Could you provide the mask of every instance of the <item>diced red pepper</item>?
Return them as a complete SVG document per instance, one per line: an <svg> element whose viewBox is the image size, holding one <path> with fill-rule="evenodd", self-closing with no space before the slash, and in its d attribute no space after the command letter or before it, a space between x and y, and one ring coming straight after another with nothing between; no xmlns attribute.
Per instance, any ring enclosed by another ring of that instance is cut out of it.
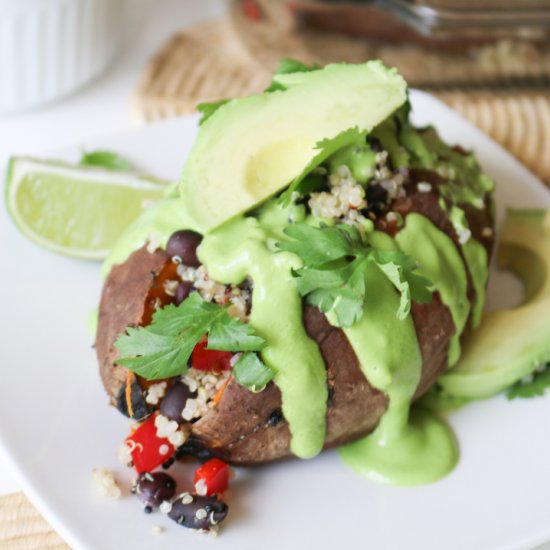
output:
<svg viewBox="0 0 550 550"><path fill-rule="evenodd" d="M207 341L197 343L192 353L192 358L191 360L193 368L204 371L219 372L232 369L231 364L232 353L226 351L210 350L206 349Z"/></svg>
<svg viewBox="0 0 550 550"><path fill-rule="evenodd" d="M157 429L155 425L155 419L159 414L154 414L141 424L138 427L125 441L129 448L134 466L138 474L152 471L170 459L175 454L175 449L168 439L156 436Z"/></svg>
<svg viewBox="0 0 550 550"><path fill-rule="evenodd" d="M223 493L227 490L229 482L230 468L228 464L217 458L213 458L204 463L196 470L194 478L195 489L197 494L210 496L211 495Z"/></svg>

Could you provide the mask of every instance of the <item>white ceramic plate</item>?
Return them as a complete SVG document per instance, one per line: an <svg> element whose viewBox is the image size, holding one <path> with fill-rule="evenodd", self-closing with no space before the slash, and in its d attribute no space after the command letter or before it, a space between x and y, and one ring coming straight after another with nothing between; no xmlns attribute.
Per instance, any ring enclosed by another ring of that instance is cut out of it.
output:
<svg viewBox="0 0 550 550"><path fill-rule="evenodd" d="M65 258L37 248L14 229L2 208L0 223L0 249L2 253L0 316L2 387L0 402L0 441L24 477L27 493L51 523L73 547L93 550L163 548L266 550L302 548L330 549L337 548L451 550L525 550L550 538L550 397L508 402L503 396L466 407L449 418L460 442L461 458L457 469L444 480L429 486L402 488L380 486L361 479L345 468L335 452L326 453L314 460L283 463L254 470L241 470L231 490L230 514L221 536L216 541L183 529L161 514L143 515L140 503L132 496L113 502L96 495L90 470L102 466L113 468L129 479L129 473L116 465L115 451L127 432L127 420L107 405L86 325L87 314L97 303L100 292L99 265ZM501 215L505 206L550 206L550 193L528 172L492 141L434 98L417 91L411 95L418 123L434 122L446 139L475 149L485 169L498 181L497 199ZM80 144L116 150L139 162L142 167L163 177L176 178L196 131L194 118L183 118ZM507 277L495 277L489 297L495 307L519 298L517 287ZM78 147L62 154L70 161L78 156ZM166 532L157 536L151 531L156 524L166 527Z"/></svg>

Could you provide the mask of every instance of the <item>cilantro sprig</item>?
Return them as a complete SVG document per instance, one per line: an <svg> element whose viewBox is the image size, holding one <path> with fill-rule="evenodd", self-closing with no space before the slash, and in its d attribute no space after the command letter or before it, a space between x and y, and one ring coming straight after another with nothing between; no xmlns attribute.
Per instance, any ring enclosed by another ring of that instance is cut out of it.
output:
<svg viewBox="0 0 550 550"><path fill-rule="evenodd" d="M95 151L82 151L80 162L80 165L87 166L99 167L115 171L134 171L134 166L130 161L118 154L114 152L106 150L97 150Z"/></svg>
<svg viewBox="0 0 550 550"><path fill-rule="evenodd" d="M263 363L256 353L246 351L233 368L233 375L238 383L252 391L256 392L261 391L274 376L274 371L269 367Z"/></svg>
<svg viewBox="0 0 550 550"><path fill-rule="evenodd" d="M531 381L527 382L520 381L509 388L506 394L508 399L511 400L517 398L530 398L544 395L545 391L550 387L550 363L546 365L545 369L540 372L535 372Z"/></svg>
<svg viewBox="0 0 550 550"><path fill-rule="evenodd" d="M294 253L302 259L304 266L293 273L297 280L298 290L308 303L317 307L325 313L332 311L336 315L337 324L342 327L349 327L361 319L364 313L366 295L367 291L365 277L368 266L373 263L380 269L400 294L400 304L396 314L401 321L410 313L411 300L421 303L429 303L432 297L430 280L416 273L416 263L408 256L400 252L377 250L365 241L356 227L347 225L314 227L303 223L288 226L283 232L291 239L277 244L280 250Z"/></svg>
<svg viewBox="0 0 550 550"><path fill-rule="evenodd" d="M253 327L230 316L225 307L204 301L198 293L193 293L178 306L172 304L154 312L152 322L149 326L136 328L130 327L116 339L115 345L120 356L116 363L124 366L138 375L151 380L165 378L183 374L187 371L187 364L194 347L208 333L208 349L250 352L258 351L264 347L266 341L256 334ZM263 383L265 375L260 382Z"/></svg>
<svg viewBox="0 0 550 550"><path fill-rule="evenodd" d="M197 105L197 110L201 115L199 122L199 127L203 124L221 107L232 100L229 99L221 99L216 101L211 102L207 102L201 103Z"/></svg>

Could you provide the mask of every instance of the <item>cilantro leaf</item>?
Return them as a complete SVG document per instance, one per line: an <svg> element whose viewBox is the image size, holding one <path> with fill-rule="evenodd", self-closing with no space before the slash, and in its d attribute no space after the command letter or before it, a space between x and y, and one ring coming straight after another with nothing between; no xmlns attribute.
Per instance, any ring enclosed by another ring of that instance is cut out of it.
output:
<svg viewBox="0 0 550 550"><path fill-rule="evenodd" d="M511 400L517 398L530 398L544 395L546 389L550 388L550 364L546 365L546 369L541 372L534 373L532 381L525 383L520 381L509 388L506 394L508 399Z"/></svg>
<svg viewBox="0 0 550 550"><path fill-rule="evenodd" d="M412 298L419 303L430 303L432 294L429 288L432 284L430 280L420 275L413 273L416 266L410 257L400 252L376 250L372 252L371 258L383 272L400 293L400 305L396 316L401 320L405 319L410 312Z"/></svg>
<svg viewBox="0 0 550 550"><path fill-rule="evenodd" d="M80 165L85 166L91 166L100 167L115 171L132 171L134 168L133 164L128 160L114 152L105 150L98 150L89 152L83 151L80 161Z"/></svg>
<svg viewBox="0 0 550 550"><path fill-rule="evenodd" d="M194 292L178 306L172 304L154 312L152 322L149 326L136 328L129 327L125 333L119 335L115 343L120 357L116 362L147 379L161 379L186 373L189 358L195 346L208 333L208 349L231 351L256 351L264 347L265 341L255 334L253 327L230 317L225 307L207 302Z"/></svg>
<svg viewBox="0 0 550 550"><path fill-rule="evenodd" d="M308 65L300 61L289 58L284 58L279 61L279 67L275 70L274 75L287 74L298 72L309 72L317 70L321 68L318 64ZM269 87L265 89L265 92L272 92L280 90L286 90L285 86L273 79Z"/></svg>
<svg viewBox="0 0 550 550"><path fill-rule="evenodd" d="M178 345L176 337L156 334L144 328L127 328L127 334L119 335L115 345L122 357L115 362L124 366L139 375L147 379L159 379L185 373L188 359L194 347L192 339L188 339L188 345Z"/></svg>
<svg viewBox="0 0 550 550"><path fill-rule="evenodd" d="M346 226L345 230L343 226L323 227L319 228L303 223L290 224L283 232L293 240L280 242L277 245L280 250L292 252L300 256L306 265L311 267L318 266L340 259L349 255L353 255L363 247L358 229L354 226ZM359 242L359 249L355 248Z"/></svg>
<svg viewBox="0 0 550 550"><path fill-rule="evenodd" d="M199 127L203 124L222 106L230 101L230 99L221 99L216 101L210 102L201 103L197 105L197 111L202 115L199 121Z"/></svg>
<svg viewBox="0 0 550 550"><path fill-rule="evenodd" d="M267 384L275 375L275 371L262 362L256 353L246 352L240 359L233 368L233 375L239 384L253 391L259 391L264 388Z"/></svg>
<svg viewBox="0 0 550 550"><path fill-rule="evenodd" d="M317 70L321 68L320 65L316 64L308 65L298 60L290 58L284 58L279 60L279 64L274 74L288 74L296 72L309 72Z"/></svg>
<svg viewBox="0 0 550 550"><path fill-rule="evenodd" d="M253 327L248 324L243 323L237 319L229 317L230 318L223 317L215 320L212 324L209 332L207 349L212 349L226 351L255 351L261 349L264 344L264 340L255 334Z"/></svg>
<svg viewBox="0 0 550 550"><path fill-rule="evenodd" d="M364 145L366 138L366 132L360 132L358 128L354 127L344 131L331 138L324 139L318 142L315 146L319 151L309 162L298 176L291 182L289 187L281 196L281 201L286 205L290 204L294 192L298 192L301 196L305 191L302 187L302 183L306 177L310 174L313 169L319 166L340 149L353 145Z"/></svg>
<svg viewBox="0 0 550 550"><path fill-rule="evenodd" d="M283 231L292 240L276 243L280 250L294 253L302 259L304 266L292 272L297 279L297 288L307 302L317 307L325 313L334 312L338 326L350 327L363 317L367 290L365 277L368 266L373 263L380 269L400 294L400 304L396 314L401 321L409 315L412 300L421 303L427 303L432 299L431 281L415 272L417 265L410 257L400 252L374 249L369 243L364 241L357 227L346 225L313 227L306 224L292 224Z"/></svg>

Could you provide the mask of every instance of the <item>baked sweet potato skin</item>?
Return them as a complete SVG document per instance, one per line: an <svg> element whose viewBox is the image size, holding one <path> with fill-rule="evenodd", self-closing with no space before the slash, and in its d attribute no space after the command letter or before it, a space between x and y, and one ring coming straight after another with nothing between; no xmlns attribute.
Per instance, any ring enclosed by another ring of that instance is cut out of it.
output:
<svg viewBox="0 0 550 550"><path fill-rule="evenodd" d="M145 248L141 248L132 254L125 263L114 267L105 281L99 308L98 323L95 346L100 368L100 373L103 384L110 398L111 405L115 405L120 388L126 383L127 371L123 366L114 365L117 354L114 344L119 334L124 332L128 326L135 327L139 325L144 312L146 299L155 277L162 269L168 259L167 253L159 250L152 254L148 252Z"/></svg>
<svg viewBox="0 0 550 550"><path fill-rule="evenodd" d="M192 437L221 458L235 464L252 465L291 457L289 425L282 419L276 423L281 406L281 393L272 382L259 394L252 393L231 379L222 396L220 403L192 426ZM329 393L327 412L327 434L325 448L337 446L354 440L373 431L387 407L386 395L372 387L363 375L354 352L342 330L330 325L323 314L315 308L305 305L303 313L304 324L308 333L318 344L326 364ZM116 351L113 346L117 336L129 326L136 326L140 321L146 296L154 278L168 259L164 252L148 253L144 248L133 254L123 265L114 268L106 281L100 307L99 327L96 344L103 382L113 404L126 378L125 368L114 365ZM422 375L415 397L422 395L436 380L446 367L449 342L455 331L450 312L435 293L431 304L412 304L412 314L423 360ZM420 193L412 185L406 197L395 202L391 208L405 216L411 212L421 213L452 238L460 251L458 238L446 214L440 207L437 193ZM465 207L473 237L484 243L490 256L493 244L492 237L483 237L483 228L494 228L489 208L478 210ZM411 174L411 181L429 181L438 186L437 175L423 171ZM471 302L475 299L475 291L468 273L468 296ZM395 230L386 229L382 224L377 227L395 235Z"/></svg>

